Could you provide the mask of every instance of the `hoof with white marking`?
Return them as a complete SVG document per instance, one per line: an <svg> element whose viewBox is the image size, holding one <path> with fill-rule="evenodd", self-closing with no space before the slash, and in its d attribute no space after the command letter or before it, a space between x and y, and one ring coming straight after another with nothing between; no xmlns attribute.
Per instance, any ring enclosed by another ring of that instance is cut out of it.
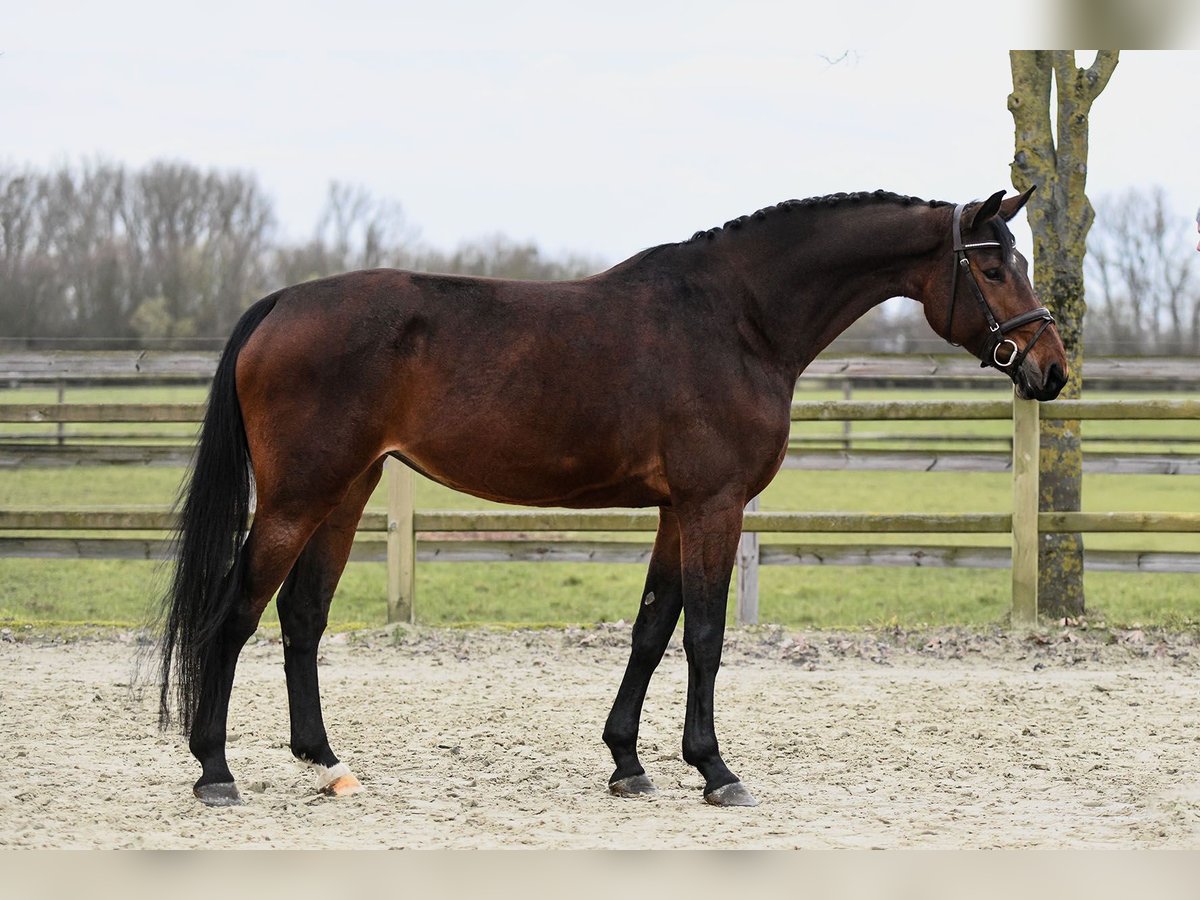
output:
<svg viewBox="0 0 1200 900"><path fill-rule="evenodd" d="M319 792L331 797L344 797L359 793L363 790L363 786L344 763L339 763L332 767L316 766L317 772L317 788Z"/></svg>

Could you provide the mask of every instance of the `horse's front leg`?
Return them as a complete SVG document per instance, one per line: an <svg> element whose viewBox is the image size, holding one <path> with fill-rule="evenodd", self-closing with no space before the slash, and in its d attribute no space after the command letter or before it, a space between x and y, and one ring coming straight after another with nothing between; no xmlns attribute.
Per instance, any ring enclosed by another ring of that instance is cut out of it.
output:
<svg viewBox="0 0 1200 900"><path fill-rule="evenodd" d="M683 759L698 769L705 780L704 794L706 802L720 806L755 806L758 802L721 759L714 727L714 691L722 650L729 585L742 525L743 501L740 497L724 496L678 507L681 543L684 617L684 646L688 663L688 690L683 742Z"/></svg>
<svg viewBox="0 0 1200 900"><path fill-rule="evenodd" d="M660 521L638 613L632 632L632 650L626 670L602 736L613 755L616 768L609 781L610 792L619 796L654 793L656 789L639 761L636 747L642 708L652 674L661 660L679 617L683 601L680 561L680 541L678 521L673 511L663 508L660 513Z"/></svg>

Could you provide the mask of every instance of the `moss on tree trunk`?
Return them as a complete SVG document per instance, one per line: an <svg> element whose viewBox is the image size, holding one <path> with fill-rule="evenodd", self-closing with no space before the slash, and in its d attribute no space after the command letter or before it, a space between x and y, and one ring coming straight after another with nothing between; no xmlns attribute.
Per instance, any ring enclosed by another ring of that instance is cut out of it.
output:
<svg viewBox="0 0 1200 900"><path fill-rule="evenodd" d="M1100 51L1089 69L1077 68L1073 51L1010 51L1013 88L1007 102L1015 124L1015 150L1012 171L1014 186L1019 190L1038 185L1026 209L1034 243L1034 284L1044 304L1053 312L1068 355L1069 376L1061 396L1070 399L1082 396L1083 322L1086 309L1083 274L1086 238L1095 214L1086 195L1088 120L1093 100L1103 91L1118 61L1118 51ZM1040 504L1041 511L1079 511L1082 488L1082 454L1078 421L1041 421ZM1039 547L1039 610L1050 616L1074 616L1084 612L1083 543L1080 534L1042 535ZM1050 86L1054 85L1056 102L1052 111Z"/></svg>

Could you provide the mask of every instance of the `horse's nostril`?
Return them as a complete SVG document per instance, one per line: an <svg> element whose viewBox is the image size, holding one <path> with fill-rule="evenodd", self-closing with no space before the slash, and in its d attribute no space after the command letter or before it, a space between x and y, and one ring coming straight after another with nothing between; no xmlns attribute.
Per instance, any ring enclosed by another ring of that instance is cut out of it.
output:
<svg viewBox="0 0 1200 900"><path fill-rule="evenodd" d="M1052 396L1056 396L1065 384L1067 379L1064 369L1061 365L1056 362L1050 365L1045 377L1044 387Z"/></svg>

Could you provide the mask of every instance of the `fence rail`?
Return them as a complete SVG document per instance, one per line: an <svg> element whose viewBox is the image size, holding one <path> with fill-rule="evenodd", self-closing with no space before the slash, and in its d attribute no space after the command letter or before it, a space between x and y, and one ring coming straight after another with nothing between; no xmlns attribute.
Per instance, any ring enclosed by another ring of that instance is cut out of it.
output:
<svg viewBox="0 0 1200 900"><path fill-rule="evenodd" d="M183 467L189 464L194 448L192 443L151 443L142 435L136 436L140 443L129 443L130 437L121 434L117 439L127 443L112 443L113 437L87 434L14 439L10 434L0 439L0 469L25 468L65 468L95 466L160 467ZM792 443L784 459L783 468L815 471L1010 472L1012 463L1011 450L966 450L953 448L879 449L871 447L849 450L831 446L815 447L809 441ZM1200 453L1167 452L1139 453L1084 448L1083 471L1088 474L1200 475ZM1184 444L1193 439L1157 438L1153 440L1123 438L1125 444ZM1008 436L982 439L993 444L1012 442ZM898 442L904 438L894 435L889 441ZM842 438L830 438L828 442L842 442Z"/></svg>
<svg viewBox="0 0 1200 900"><path fill-rule="evenodd" d="M92 350L0 350L0 383L33 385L82 384L92 383L201 384L212 378L220 352L214 351ZM922 354L883 355L817 358L805 371L804 382L845 383L994 384L994 373L981 371L977 363L961 356L941 356ZM1150 386L1186 389L1200 388L1200 368L1194 358L1138 358L1100 357L1085 360L1083 374L1086 386L1114 388Z"/></svg>
<svg viewBox="0 0 1200 900"><path fill-rule="evenodd" d="M760 544L757 558L760 565L916 567L935 568L1010 569L1011 548L996 546L911 546L882 544L773 542ZM542 540L526 533L515 539L452 540L448 535L416 532L416 563L447 562L534 562L648 564L652 548L649 539L604 541ZM161 562L171 558L172 542L166 538L109 537L98 538L38 537L0 537L0 558L71 559L104 559ZM1190 553L1129 550L1087 550L1086 566L1089 571L1191 574L1200 572L1200 560ZM387 563L387 537L363 530L356 539L349 559L354 562ZM749 567L739 567L739 573L749 571Z"/></svg>
<svg viewBox="0 0 1200 900"><path fill-rule="evenodd" d="M791 410L793 421L1011 420L1013 513L961 513L957 514L793 512L750 510L745 515L745 537L738 556L739 620L757 621L757 567L762 564L969 566L1012 569L1013 618L1026 621L1036 617L1037 543L1039 534L1059 532L1161 532L1200 533L1200 513L1112 512L1037 512L1038 419L1200 419L1200 400L1058 401L1042 404L1023 401L957 400L890 402L841 401L796 403ZM484 560L645 561L649 555L649 541L580 541L569 536L580 532L654 532L658 518L654 510L522 510L446 511L413 509L411 469L388 461L388 511L364 513L353 559L387 559L389 620L413 618L416 561ZM19 533L0 537L0 556L162 558L170 545L160 535L174 527L174 515L162 509L0 509L0 531ZM201 404L0 404L0 422L197 422L202 415ZM758 543L759 533L1012 534L1012 548L974 547ZM1200 553L1155 553L1113 551L1087 554L1089 568L1149 571L1200 571ZM140 536L96 537L95 532L143 532Z"/></svg>
<svg viewBox="0 0 1200 900"><path fill-rule="evenodd" d="M761 511L748 511L744 517L744 531L759 533L1006 534L1012 530L1013 516L1008 513L872 513ZM415 532L439 533L614 532L654 532L659 519L656 510L535 510L518 509L493 511L413 510L412 519ZM170 531L176 526L176 514L159 508L133 507L125 508L0 509L0 531ZM1037 520L1039 533L1114 532L1200 533L1200 513L1167 512L1039 512ZM388 512L366 511L360 520L360 532L385 532L389 526Z"/></svg>
<svg viewBox="0 0 1200 900"><path fill-rule="evenodd" d="M192 448L189 434L139 431L118 432L64 431L63 424L197 424L202 418L205 405L198 403L32 403L0 403L0 424L58 425L57 432L0 432L0 468L22 465L45 467L113 464L175 466L188 463ZM1012 461L1009 450L962 450L961 445L1011 445L1011 435L968 435L894 432L889 434L810 434L792 437L784 465L790 468L829 469L1006 471ZM1007 420L1011 415L1010 401L845 401L797 402L792 408L794 422L872 421ZM1167 452L1129 454L1109 449L1085 452L1085 471L1127 474L1200 474L1200 453L1179 452L1178 447L1200 444L1200 432L1132 437L1128 435L1088 435L1087 444L1162 445ZM1044 405L1044 419L1127 419L1131 401L1057 401ZM1200 400L1135 400L1140 420L1200 419ZM937 443L938 449L870 446L884 442L903 445Z"/></svg>
<svg viewBox="0 0 1200 900"><path fill-rule="evenodd" d="M908 421L941 420L1010 420L1013 415L1013 402L1008 400L858 401L795 401L791 408L791 421ZM204 403L164 403L154 404L114 403L108 404L80 403L30 404L0 404L0 423L197 423L203 418ZM1040 404L1041 418L1056 420L1184 420L1200 418L1200 400L1147 398L1135 400L1056 400Z"/></svg>

